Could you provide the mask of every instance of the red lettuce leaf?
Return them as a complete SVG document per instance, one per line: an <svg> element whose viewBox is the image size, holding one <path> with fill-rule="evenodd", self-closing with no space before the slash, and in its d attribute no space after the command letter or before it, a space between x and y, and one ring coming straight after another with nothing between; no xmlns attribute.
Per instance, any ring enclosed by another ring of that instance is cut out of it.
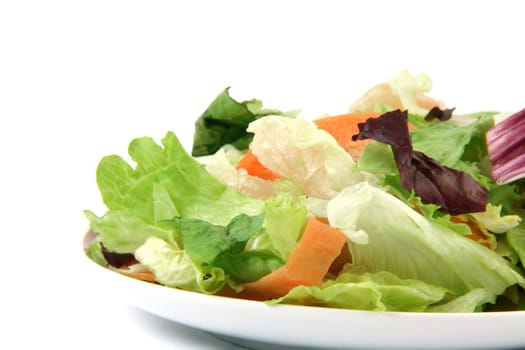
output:
<svg viewBox="0 0 525 350"><path fill-rule="evenodd" d="M492 166L492 177L500 184L509 183L525 177L525 108L500 122L486 132L486 142Z"/></svg>
<svg viewBox="0 0 525 350"><path fill-rule="evenodd" d="M420 152L413 150L408 127L408 115L406 111L395 110L384 114L379 117L369 119L364 123L358 124L359 133L353 136L352 141L370 138L391 146L400 176L402 186L409 191L413 190L416 195L420 197L423 202L429 204L435 204L440 206L440 210L453 215L484 211L488 201L488 190L483 187L469 174L441 165L433 159Z"/></svg>
<svg viewBox="0 0 525 350"><path fill-rule="evenodd" d="M424 116L425 121L432 121L436 119L440 121L445 121L450 119L455 109L456 108L447 109L443 109L443 110L436 106L429 110L429 111L425 117Z"/></svg>

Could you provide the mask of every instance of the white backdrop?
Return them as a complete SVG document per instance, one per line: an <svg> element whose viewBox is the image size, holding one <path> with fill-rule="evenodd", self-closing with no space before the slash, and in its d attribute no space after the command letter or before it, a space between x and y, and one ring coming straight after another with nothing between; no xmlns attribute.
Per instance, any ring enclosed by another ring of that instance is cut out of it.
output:
<svg viewBox="0 0 525 350"><path fill-rule="evenodd" d="M312 117L325 113L344 113L352 101L368 88L407 69L414 74L425 72L435 81L431 94L459 111L496 110L516 110L525 107L525 60L521 4L517 1L184 1L22 1L0 1L0 259L2 270L0 317L3 327L0 348L56 347L99 348L211 349L234 349L208 335L149 316L107 295L108 287L84 270L80 239L88 224L81 210L90 209L101 215L104 209L96 187L94 172L100 157L111 153L126 154L128 142L136 136L150 136L159 139L169 130L175 131L189 150L195 120L221 90L230 85L232 97L240 100L259 97L267 106L285 110L300 108L303 116Z"/></svg>

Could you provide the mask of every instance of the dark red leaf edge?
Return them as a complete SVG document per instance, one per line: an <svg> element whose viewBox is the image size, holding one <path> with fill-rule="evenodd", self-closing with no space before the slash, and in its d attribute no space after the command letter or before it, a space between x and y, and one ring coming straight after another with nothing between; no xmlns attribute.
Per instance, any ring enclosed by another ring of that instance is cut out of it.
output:
<svg viewBox="0 0 525 350"><path fill-rule="evenodd" d="M353 136L351 140L373 139L391 146L399 173L402 185L406 190L413 191L424 203L439 205L441 211L454 215L484 211L488 202L488 190L482 186L469 174L441 165L435 160L418 151L413 150L408 127L408 111L395 110L386 113L376 118L370 118L364 123L358 123L359 133Z"/></svg>
<svg viewBox="0 0 525 350"><path fill-rule="evenodd" d="M446 121L450 119L456 107L448 109L443 109L443 110L436 106L429 110L429 111L425 117L424 116L425 121L432 121L436 119L440 121Z"/></svg>

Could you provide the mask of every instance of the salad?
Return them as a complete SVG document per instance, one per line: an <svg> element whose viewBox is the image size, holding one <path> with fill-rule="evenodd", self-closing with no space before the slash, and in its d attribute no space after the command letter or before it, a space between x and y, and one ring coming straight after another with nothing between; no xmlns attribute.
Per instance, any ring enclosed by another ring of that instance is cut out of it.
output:
<svg viewBox="0 0 525 350"><path fill-rule="evenodd" d="M486 312L504 310L525 310L525 152L525 110L506 114L490 111L461 114L430 97L431 79L423 73L415 77L405 72L365 92L344 114L308 119L298 113L264 108L261 100L236 101L225 88L196 121L191 153L185 150L174 132L168 132L159 143L149 137L136 138L128 145L132 165L118 155L104 156L96 169L96 180L107 211L99 215L86 209L91 238L86 254L94 261L120 273L153 283L194 292L268 302L361 310L425 312Z"/></svg>

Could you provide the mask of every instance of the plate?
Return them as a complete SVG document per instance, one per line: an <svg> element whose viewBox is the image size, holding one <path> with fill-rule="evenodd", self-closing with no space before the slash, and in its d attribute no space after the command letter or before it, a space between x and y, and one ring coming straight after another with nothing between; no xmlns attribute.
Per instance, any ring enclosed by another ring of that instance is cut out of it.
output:
<svg viewBox="0 0 525 350"><path fill-rule="evenodd" d="M525 311L481 313L458 313L454 314L436 313L380 312L332 309L319 307L284 305L271 305L261 302L195 293L167 287L134 279L100 266L86 257L95 282L110 286L116 300L126 302L138 308L163 318L211 333L224 340L253 349L441 349L498 349L525 348Z"/></svg>

